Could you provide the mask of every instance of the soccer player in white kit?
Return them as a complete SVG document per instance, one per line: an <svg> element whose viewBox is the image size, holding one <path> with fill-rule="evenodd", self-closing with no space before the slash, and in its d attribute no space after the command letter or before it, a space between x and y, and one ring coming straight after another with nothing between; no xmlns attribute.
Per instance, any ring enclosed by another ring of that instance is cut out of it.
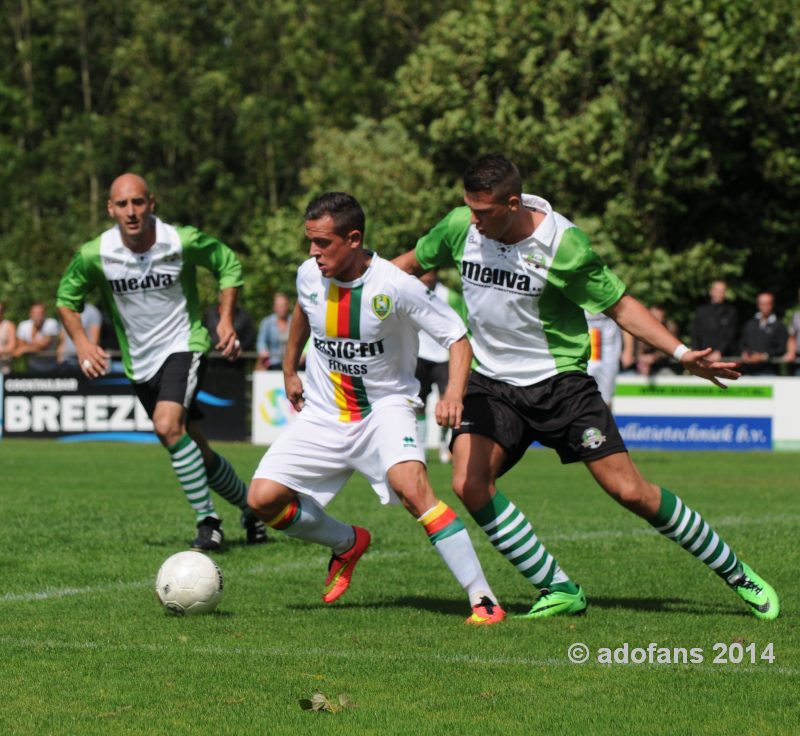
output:
<svg viewBox="0 0 800 736"><path fill-rule="evenodd" d="M414 378L419 330L423 329L450 351L449 387L435 409L440 426L459 427L472 353L463 322L453 310L424 288L423 284L363 247L364 214L358 202L348 194L331 191L312 200L305 211L305 233L310 243L310 258L299 267L297 279L298 296L283 364L287 397L301 415L270 448L255 471L247 501L261 519L290 536L330 547L332 554L322 598L327 604L336 600L348 589L355 565L371 543L368 530L345 524L328 515L323 509L356 470L364 474L383 504L402 502L424 528L432 544L467 593L473 610L466 623L484 625L500 622L505 616L486 580L465 527L454 511L435 496L426 474L424 445L417 437L415 413L420 383ZM306 361L306 392L297 374L299 359L310 334L312 341Z"/></svg>
<svg viewBox="0 0 800 736"><path fill-rule="evenodd" d="M606 404L611 407L617 377L620 367L620 360L623 344L622 330L614 320L601 312L596 314L585 311L585 315L589 331L591 351L587 366L587 371L596 381L601 394Z"/></svg>

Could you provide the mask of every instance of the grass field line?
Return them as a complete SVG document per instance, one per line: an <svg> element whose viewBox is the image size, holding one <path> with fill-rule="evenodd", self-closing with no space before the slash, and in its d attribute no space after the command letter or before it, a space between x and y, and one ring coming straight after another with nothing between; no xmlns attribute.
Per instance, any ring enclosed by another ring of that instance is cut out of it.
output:
<svg viewBox="0 0 800 736"><path fill-rule="evenodd" d="M49 588L39 591L35 591L15 593L6 593L0 596L0 603L43 601L81 595L91 595L99 593L119 592L127 590L154 587L155 577L155 572L152 577L143 580L129 581L117 581L102 585L74 587ZM265 561L249 567L234 574L225 574L226 582L229 578L236 579L265 572L272 572L279 573L308 568L311 561L298 561L275 564ZM394 550L370 552L370 559L378 558L383 559L407 557L418 553Z"/></svg>
<svg viewBox="0 0 800 736"><path fill-rule="evenodd" d="M129 581L118 581L103 585L75 587L47 588L43 590L14 593L6 593L0 596L0 603L43 601L73 596L122 591L150 587L154 582L154 576L145 580ZM657 531L648 528L626 530L608 529L568 533L544 534L540 536L546 543L561 541L579 542L603 539L657 536ZM720 528L729 527L797 524L800 520L800 515L794 514L779 515L771 514L754 517L749 517L740 515L721 517L715 521L714 525ZM265 561L236 574L233 578L265 572L287 572L298 569L304 569L311 563L307 561L286 562L277 564ZM428 553L428 549L423 547L416 551L375 551L370 553L370 559L406 558Z"/></svg>
<svg viewBox="0 0 800 736"><path fill-rule="evenodd" d="M706 663L694 665L672 664L611 665L594 662L575 664L569 661L566 655L562 658L554 657L486 656L467 653L457 654L438 652L388 652L360 647L352 650L311 647L265 646L248 647L215 645L211 646L196 646L186 645L181 649L185 654L224 656L236 655L297 658L320 657L347 660L373 660L385 662L388 657L393 660L435 662L442 664L510 667L572 667L579 669L588 667L606 669L612 667L655 668L678 668L695 671L699 670L727 675L732 673L743 674L763 674L785 676L795 676L800 674L800 668L768 665L735 665L723 666ZM163 644L115 644L104 641L72 641L42 640L0 636L0 645L10 648L114 652L140 652L162 654L164 650Z"/></svg>
<svg viewBox="0 0 800 736"><path fill-rule="evenodd" d="M540 532L537 528L537 535L546 543L553 541L573 541L578 542L609 538L621 538L659 536L657 531L649 527L624 530L616 529L602 529L594 531L583 531L571 533L562 533L548 534L546 529ZM800 523L800 514L771 514L755 517L750 517L742 515L736 515L714 518L709 521L713 527L720 530L727 528L754 526L780 526L795 525Z"/></svg>

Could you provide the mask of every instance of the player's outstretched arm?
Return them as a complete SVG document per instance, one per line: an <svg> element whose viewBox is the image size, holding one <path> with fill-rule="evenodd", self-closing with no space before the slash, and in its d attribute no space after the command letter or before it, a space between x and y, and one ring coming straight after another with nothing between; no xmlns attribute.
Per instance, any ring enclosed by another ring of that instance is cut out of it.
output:
<svg viewBox="0 0 800 736"><path fill-rule="evenodd" d="M710 381L721 388L727 388L719 379L737 380L742 374L735 370L737 364L732 362L711 361L706 358L712 352L711 348L694 351L687 348L658 321L641 302L626 294L615 304L604 312L625 330L654 348L675 357L687 371Z"/></svg>
<svg viewBox="0 0 800 736"><path fill-rule="evenodd" d="M463 409L463 399L466 389L473 354L468 338L464 336L450 345L449 351L448 384L444 394L436 405L435 414L437 423L444 427L456 428L460 426Z"/></svg>
<svg viewBox="0 0 800 736"><path fill-rule="evenodd" d="M286 394L288 399L297 412L301 411L304 405L303 386L297 372L304 347L310 335L310 327L307 315L298 303L294 306L283 362L284 381Z"/></svg>
<svg viewBox="0 0 800 736"><path fill-rule="evenodd" d="M96 378L105 374L109 367L109 355L98 345L93 344L87 335L82 325L79 313L64 306L59 306L58 310L61 321L65 329L70 336L75 346L80 367L83 373L89 378Z"/></svg>

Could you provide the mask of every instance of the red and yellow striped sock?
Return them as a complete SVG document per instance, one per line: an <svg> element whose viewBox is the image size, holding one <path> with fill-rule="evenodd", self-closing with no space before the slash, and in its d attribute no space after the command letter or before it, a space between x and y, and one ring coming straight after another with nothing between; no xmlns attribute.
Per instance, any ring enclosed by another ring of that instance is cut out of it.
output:
<svg viewBox="0 0 800 736"><path fill-rule="evenodd" d="M271 528L279 530L285 530L298 520L300 513L300 507L297 499L293 499L290 503L285 506L282 511L267 523Z"/></svg>
<svg viewBox="0 0 800 736"><path fill-rule="evenodd" d="M425 512L418 520L423 526L432 544L436 545L436 543L465 529L462 521L452 509L442 501L438 501L437 505Z"/></svg>

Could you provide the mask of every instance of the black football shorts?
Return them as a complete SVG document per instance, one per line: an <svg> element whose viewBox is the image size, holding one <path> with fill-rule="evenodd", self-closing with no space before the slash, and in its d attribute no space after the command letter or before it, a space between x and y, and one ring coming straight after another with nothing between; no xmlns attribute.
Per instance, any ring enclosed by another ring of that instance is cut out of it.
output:
<svg viewBox="0 0 800 736"><path fill-rule="evenodd" d="M602 398L594 379L586 374L575 371L563 373L530 386L520 387L488 378L473 371L470 376L464 403L461 427L453 431L453 439L461 434L474 433L489 437L506 450L506 461L501 471L501 475L515 465L534 441L557 451L563 463L593 460L627 450L610 410Z"/></svg>
<svg viewBox="0 0 800 736"><path fill-rule="evenodd" d="M151 419L156 405L159 401L171 401L183 405L188 411L188 419L199 420L204 416L195 399L200 388L207 364L205 356L199 352L178 352L169 355L156 374L146 382L134 383L134 388L140 401Z"/></svg>

